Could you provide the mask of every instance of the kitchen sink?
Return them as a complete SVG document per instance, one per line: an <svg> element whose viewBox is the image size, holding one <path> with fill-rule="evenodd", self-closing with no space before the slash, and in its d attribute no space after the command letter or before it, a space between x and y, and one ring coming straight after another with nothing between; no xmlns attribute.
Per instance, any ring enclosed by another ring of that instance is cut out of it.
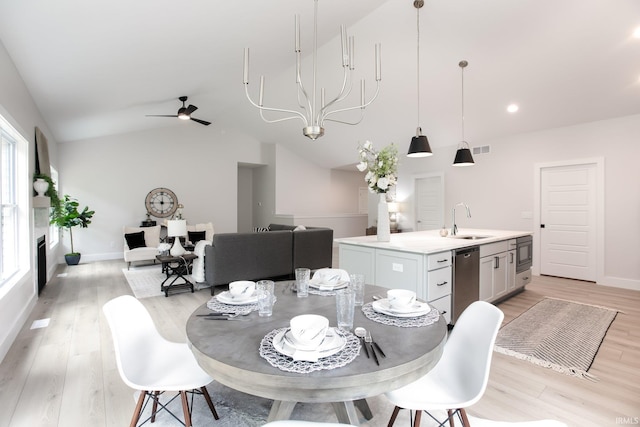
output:
<svg viewBox="0 0 640 427"><path fill-rule="evenodd" d="M476 240L484 239L492 237L494 236L492 236L472 235L457 235L448 237L455 239Z"/></svg>

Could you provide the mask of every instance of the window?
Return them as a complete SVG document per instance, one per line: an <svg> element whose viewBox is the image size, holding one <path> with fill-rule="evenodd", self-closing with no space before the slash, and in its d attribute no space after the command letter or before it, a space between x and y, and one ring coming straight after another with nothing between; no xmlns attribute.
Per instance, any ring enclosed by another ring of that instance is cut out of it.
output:
<svg viewBox="0 0 640 427"><path fill-rule="evenodd" d="M27 162L27 141L5 120L0 115L0 138L2 147L0 153L1 179L0 203L1 207L0 228L0 285L2 285L17 274L21 270L29 267L28 210L28 189L27 184L32 181L28 179Z"/></svg>

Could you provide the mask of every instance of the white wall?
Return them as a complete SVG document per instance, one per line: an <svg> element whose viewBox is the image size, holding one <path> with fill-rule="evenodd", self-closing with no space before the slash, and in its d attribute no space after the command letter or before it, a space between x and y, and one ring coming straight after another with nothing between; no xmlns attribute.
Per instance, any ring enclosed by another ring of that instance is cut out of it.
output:
<svg viewBox="0 0 640 427"><path fill-rule="evenodd" d="M468 168L455 168L451 166L456 146L435 149L432 157L421 159L401 159L398 198L406 200L402 228L414 227L412 174L443 171L445 178L445 216L447 227L451 226L451 207L462 200L470 206L472 218L460 215L456 221L460 228L491 228L532 231L539 225L523 217L523 213L532 213L534 208L534 164L598 157L604 158L605 176L604 284L640 289L640 267L636 248L640 233L640 168L636 165L640 154L640 114L579 125L530 133L492 141L474 141L474 145L491 145L491 154L475 156L476 165Z"/></svg>
<svg viewBox="0 0 640 427"><path fill-rule="evenodd" d="M12 60L0 42L0 114L12 124L29 143L29 175L33 175L35 160L34 130L36 126L41 129L49 141L50 158L52 165L57 166L56 161L57 156L55 142L22 80L14 66ZM31 219L28 240L30 246L29 255L29 270L12 286L4 286L0 291L0 349L0 360L3 359L34 306L37 299L37 287L35 273L35 240L33 218L33 210L30 205L29 211ZM47 259L52 259L52 251L48 248ZM49 268L48 276L49 278L53 270Z"/></svg>

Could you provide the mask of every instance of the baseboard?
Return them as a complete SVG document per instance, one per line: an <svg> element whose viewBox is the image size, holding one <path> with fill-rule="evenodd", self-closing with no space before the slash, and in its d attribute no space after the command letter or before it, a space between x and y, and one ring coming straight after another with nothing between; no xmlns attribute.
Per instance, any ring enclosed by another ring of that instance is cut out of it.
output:
<svg viewBox="0 0 640 427"><path fill-rule="evenodd" d="M614 287L640 291L640 280L636 280L609 276L606 276L601 279L603 280L597 282L598 285Z"/></svg>

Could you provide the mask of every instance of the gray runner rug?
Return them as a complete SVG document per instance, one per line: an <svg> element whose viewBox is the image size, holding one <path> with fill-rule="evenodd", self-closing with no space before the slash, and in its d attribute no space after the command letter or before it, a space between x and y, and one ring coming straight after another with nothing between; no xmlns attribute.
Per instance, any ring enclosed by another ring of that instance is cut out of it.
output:
<svg viewBox="0 0 640 427"><path fill-rule="evenodd" d="M617 314L617 310L556 299L545 298L522 314L500 329L495 346L495 351L534 363L565 374L596 380L597 378L587 372L591 366L598 350L610 326Z"/></svg>

